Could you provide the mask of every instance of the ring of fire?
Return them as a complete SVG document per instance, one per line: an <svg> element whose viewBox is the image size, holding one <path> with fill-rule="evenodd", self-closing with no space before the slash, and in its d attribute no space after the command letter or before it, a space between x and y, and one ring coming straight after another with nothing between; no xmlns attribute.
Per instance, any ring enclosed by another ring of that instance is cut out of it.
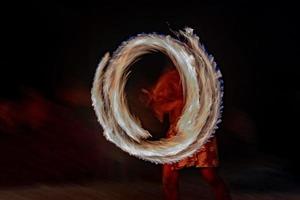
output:
<svg viewBox="0 0 300 200"><path fill-rule="evenodd" d="M223 89L223 84L221 73L214 61L212 56L208 55L191 28L186 28L185 31L179 31L179 34L184 37L184 42L167 35L151 34L140 34L122 43L110 58L109 52L105 54L97 68L91 92L93 105L95 111L99 122L103 128L103 134L107 139L126 152L139 158L156 163L173 163L192 155L200 149L213 135L217 128L217 124L221 121ZM152 135L147 131L143 129L138 118L129 112L126 98L126 94L124 90L128 77L130 65L145 54L156 51L160 51L170 58L179 72L182 84L185 101L185 105L181 116L176 126L177 131L177 135L171 138L165 138L155 141L146 140Z"/></svg>

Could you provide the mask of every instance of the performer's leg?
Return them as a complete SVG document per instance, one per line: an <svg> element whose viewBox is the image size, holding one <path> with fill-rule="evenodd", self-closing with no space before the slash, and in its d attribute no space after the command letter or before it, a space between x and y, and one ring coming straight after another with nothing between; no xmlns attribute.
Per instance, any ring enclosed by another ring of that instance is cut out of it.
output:
<svg viewBox="0 0 300 200"><path fill-rule="evenodd" d="M172 169L170 164L166 164L164 165L163 166L163 170L162 177L164 196L165 200L179 200L179 193L178 188L179 190L178 179L178 170L174 170Z"/></svg>
<svg viewBox="0 0 300 200"><path fill-rule="evenodd" d="M231 200L231 199L228 188L226 186L221 177L219 176L215 167L207 167L205 168L200 168L200 171L202 176L206 183L208 183L212 188L214 192L215 198L217 200Z"/></svg>

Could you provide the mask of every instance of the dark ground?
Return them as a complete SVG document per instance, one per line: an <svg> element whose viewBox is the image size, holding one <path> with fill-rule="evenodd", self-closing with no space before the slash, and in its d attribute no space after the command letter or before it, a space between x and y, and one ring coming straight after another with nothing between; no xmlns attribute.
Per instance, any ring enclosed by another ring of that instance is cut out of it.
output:
<svg viewBox="0 0 300 200"><path fill-rule="evenodd" d="M15 200L27 200L50 199L61 200L59 199L86 200L101 200L105 199L110 200L118 200L145 199L147 200L162 199L162 186L160 181L155 181L147 179L140 180L129 178L131 179L115 180L101 180L61 183L55 183L49 184L42 182L27 186L9 187L0 188L0 199ZM232 168L228 165L221 170L222 177L225 178L230 187L233 200L286 200L298 200L300 196L300 190L299 183L293 182L293 178L284 173L274 166L263 165L251 166L247 165L243 166L239 165L240 166ZM211 200L213 199L210 188L202 181L196 169L190 169L181 171L180 188L180 197L185 200L204 199Z"/></svg>

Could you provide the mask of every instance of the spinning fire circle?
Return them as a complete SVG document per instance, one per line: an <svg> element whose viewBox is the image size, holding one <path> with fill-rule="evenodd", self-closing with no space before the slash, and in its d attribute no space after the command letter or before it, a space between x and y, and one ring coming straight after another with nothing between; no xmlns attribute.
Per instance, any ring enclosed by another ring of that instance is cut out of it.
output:
<svg viewBox="0 0 300 200"><path fill-rule="evenodd" d="M91 93L93 105L95 111L99 122L103 128L103 134L107 139L126 152L139 158L156 163L173 163L192 155L200 149L213 135L217 129L217 125L221 120L222 107L223 85L222 76L214 61L212 56L208 55L191 28L187 28L183 31L179 31L178 35L182 36L184 41L172 37L168 35L150 34L140 34L124 42L120 46L110 58L109 52L105 54L97 68ZM171 59L179 73L181 79L185 101L185 105L183 109L182 114L176 125L177 135L171 138L165 138L155 141L146 140L152 135L147 131L143 129L141 125L140 120L129 112L126 96L124 89L128 78L129 70L131 64L144 55L155 51L163 53Z"/></svg>

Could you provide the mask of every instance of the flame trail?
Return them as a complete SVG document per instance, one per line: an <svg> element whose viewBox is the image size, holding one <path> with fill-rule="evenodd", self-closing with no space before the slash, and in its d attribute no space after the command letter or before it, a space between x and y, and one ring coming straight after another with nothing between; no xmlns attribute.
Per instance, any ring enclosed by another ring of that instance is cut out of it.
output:
<svg viewBox="0 0 300 200"><path fill-rule="evenodd" d="M221 72L217 67L212 56L207 54L203 45L200 44L198 36L196 36L191 28L186 28L185 31L179 31L179 34L185 38L184 42L175 39L168 35L150 34L140 34L122 43L110 58L109 52L105 54L97 68L91 93L93 105L99 122L103 128L103 134L107 139L126 152L139 158L156 163L173 163L192 155L214 135L217 125L221 121L223 89L223 84ZM179 73L182 82L184 98L186 102L181 116L176 126L177 130L177 135L171 138L163 138L157 141L150 141L146 139L152 135L147 131L143 129L138 118L134 116L129 112L124 89L126 84L131 64L144 55L148 53L158 51L164 53L171 59Z"/></svg>

